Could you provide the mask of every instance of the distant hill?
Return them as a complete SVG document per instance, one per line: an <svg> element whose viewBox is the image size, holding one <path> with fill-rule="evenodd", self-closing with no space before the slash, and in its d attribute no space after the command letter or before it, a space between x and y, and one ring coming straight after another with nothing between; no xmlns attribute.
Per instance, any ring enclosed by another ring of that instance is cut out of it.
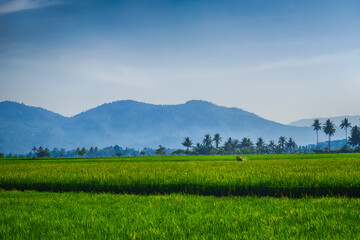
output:
<svg viewBox="0 0 360 240"><path fill-rule="evenodd" d="M303 119L289 123L289 125L293 126L302 127L308 127L312 125L315 119L319 119L320 122L323 123L328 119L332 119L330 120L333 121L336 126L340 126L341 122L344 118L348 118L350 123L352 123L352 125L359 125L360 121L360 115L355 115L353 116L342 116L323 118L317 118L307 119Z"/></svg>
<svg viewBox="0 0 360 240"><path fill-rule="evenodd" d="M305 145L315 142L315 134L310 127L297 127L285 125L264 119L254 114L241 109L218 106L209 102L194 100L178 105L156 105L143 103L130 100L125 100L104 104L72 117L65 117L41 108L27 106L19 103L6 101L0 103L0 152L26 153L30 151L32 147L41 145L50 149L55 147L70 149L83 146L88 147L93 146L102 147L116 145L138 148L149 147L157 148L159 144L171 148L181 148L184 137L189 136L194 142L200 142L205 134L211 134L220 133L224 141L229 137L240 139L244 137L250 137L254 142L259 137L263 137L267 142L272 139L277 140L281 136L292 137L298 144Z"/></svg>

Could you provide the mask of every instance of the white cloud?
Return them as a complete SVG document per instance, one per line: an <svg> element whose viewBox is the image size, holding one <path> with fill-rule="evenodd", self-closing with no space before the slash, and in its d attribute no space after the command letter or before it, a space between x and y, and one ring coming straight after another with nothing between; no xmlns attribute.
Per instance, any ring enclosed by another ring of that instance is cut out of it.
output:
<svg viewBox="0 0 360 240"><path fill-rule="evenodd" d="M11 0L4 4L0 5L0 14L5 14L19 11L32 9L44 7L57 4L61 3L59 1L55 1L49 0L50 1L38 0Z"/></svg>
<svg viewBox="0 0 360 240"><path fill-rule="evenodd" d="M263 71L277 69L281 68L294 67L309 66L319 64L326 64L334 62L341 62L347 59L355 59L353 58L359 59L360 49L356 48L358 49L354 49L347 51L339 52L331 54L325 55L315 56L308 58L290 58L277 61L274 61L270 63L266 63L247 68L238 70L234 72L234 74L251 73L261 72Z"/></svg>

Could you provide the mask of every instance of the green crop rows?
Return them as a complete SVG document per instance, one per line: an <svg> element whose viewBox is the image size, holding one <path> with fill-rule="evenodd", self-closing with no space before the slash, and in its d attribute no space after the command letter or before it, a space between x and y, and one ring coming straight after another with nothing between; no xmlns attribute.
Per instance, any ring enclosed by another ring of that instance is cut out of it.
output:
<svg viewBox="0 0 360 240"><path fill-rule="evenodd" d="M0 198L0 238L5 239L172 239L317 239L357 239L360 231L360 200L356 198L318 198L298 199L263 197L245 197L223 198L173 194L148 196L80 193L49 193L27 192L2 192Z"/></svg>
<svg viewBox="0 0 360 240"><path fill-rule="evenodd" d="M39 160L21 159L0 159L0 239L174 239L346 239L357 239L360 234L360 186L360 154L327 155L278 155L244 156L249 160L241 162L235 161L235 156L198 156L115 158L44 159Z"/></svg>
<svg viewBox="0 0 360 240"><path fill-rule="evenodd" d="M129 161L119 160L104 161L100 159L85 162L71 161L64 162L50 161L33 161L3 162L0 166L0 188L9 190L13 189L61 192L68 191L105 192L143 194L185 193L203 195L225 196L232 195L285 196L297 197L310 196L341 196L360 197L360 155L352 155L352 158L315 158L319 155L312 155L312 158L283 159L279 160L271 158L238 162L234 160L230 161L221 161L208 156L208 161L189 161L190 157L183 157L188 161L179 160L168 161L165 157L162 161L146 161L140 158Z"/></svg>

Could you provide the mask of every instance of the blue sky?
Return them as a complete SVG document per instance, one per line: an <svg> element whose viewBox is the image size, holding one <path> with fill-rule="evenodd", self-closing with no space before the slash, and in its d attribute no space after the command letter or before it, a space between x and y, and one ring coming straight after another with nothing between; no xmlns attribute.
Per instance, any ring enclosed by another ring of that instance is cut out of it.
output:
<svg viewBox="0 0 360 240"><path fill-rule="evenodd" d="M0 0L0 101L12 100L35 106L40 106L67 116L73 115L106 102L125 99L131 99L158 104L178 104L193 99L207 100L220 105L242 108L269 119L284 123L303 118L360 114L360 1L331 1L327 0L281 1L254 0L248 1L147 1L53 0Z"/></svg>

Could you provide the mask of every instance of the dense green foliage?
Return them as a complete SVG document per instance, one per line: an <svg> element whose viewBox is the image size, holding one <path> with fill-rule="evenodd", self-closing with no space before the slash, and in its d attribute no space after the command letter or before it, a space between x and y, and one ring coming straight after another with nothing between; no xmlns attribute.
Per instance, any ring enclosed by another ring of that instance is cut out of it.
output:
<svg viewBox="0 0 360 240"><path fill-rule="evenodd" d="M310 196L360 196L360 154L343 154L341 155L269 155L247 156L248 160L243 162L235 162L235 156L190 156L119 158L89 159L59 159L59 161L51 160L2 160L0 166L0 188L9 189L49 191L83 191L152 194L163 193L184 193L221 196L236 195L242 195L291 196L295 197Z"/></svg>
<svg viewBox="0 0 360 240"><path fill-rule="evenodd" d="M295 199L262 197L248 197L222 198L175 194L159 196L145 196L106 194L15 192L0 192L0 239L137 239L283 239L298 239L302 238L323 239L357 239L360 233L360 226L354 223L360 222L360 200L356 198L319 198Z"/></svg>
<svg viewBox="0 0 360 240"><path fill-rule="evenodd" d="M349 138L349 144L353 146L360 146L360 128L358 126L354 126L351 130L351 136Z"/></svg>
<svg viewBox="0 0 360 240"><path fill-rule="evenodd" d="M266 144L262 137L257 138L257 142L254 144L250 138L245 137L241 140L231 138L231 137L224 141L223 146L220 146L220 142L222 141L220 134L216 133L212 139L210 134L206 134L203 139L202 143L197 143L193 146L191 151L188 150L192 143L189 137L186 137L182 145L187 146L187 152L184 152L188 155L213 155L246 154L275 154L298 153L310 153L310 149L306 147L298 146L297 145L294 140L290 137L288 141L286 137L280 136L278 141L278 145L276 145L274 140L270 140L269 144Z"/></svg>
<svg viewBox="0 0 360 240"><path fill-rule="evenodd" d="M331 140L331 136L335 134L336 130L335 128L335 124L329 119L324 123L323 129L325 134L329 136L329 149L331 149L331 144L330 146Z"/></svg>

